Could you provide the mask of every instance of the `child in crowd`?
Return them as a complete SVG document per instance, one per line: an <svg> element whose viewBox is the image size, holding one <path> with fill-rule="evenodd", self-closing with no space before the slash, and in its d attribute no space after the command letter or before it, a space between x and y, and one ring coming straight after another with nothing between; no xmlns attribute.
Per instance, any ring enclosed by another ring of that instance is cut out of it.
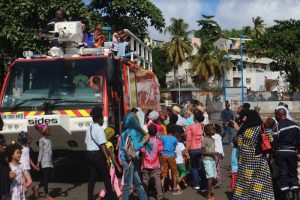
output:
<svg viewBox="0 0 300 200"><path fill-rule="evenodd" d="M105 133L107 141L106 145L110 159L111 164L110 169L111 183L114 187L116 194L119 199L121 199L121 194L122 194L119 186L119 182L115 172L115 169L117 169L119 173L122 173L122 170L115 158L114 151L114 147L112 143L115 133L115 129L109 127L105 129ZM100 192L99 196L99 200L104 198L106 193L105 187L103 187Z"/></svg>
<svg viewBox="0 0 300 200"><path fill-rule="evenodd" d="M189 159L189 155L187 150L186 149L184 144L185 140L185 136L182 134L180 134L176 133L176 137L178 140L179 141L177 146L176 147L175 151L176 153L176 162L178 173L179 173L178 178L178 188L180 188L180 183L183 182L185 188L186 187L188 186L185 180L185 178L188 174L186 168L184 160L184 157Z"/></svg>
<svg viewBox="0 0 300 200"><path fill-rule="evenodd" d="M215 157L219 155L219 153L215 151L215 142L213 138L212 137L215 133L215 129L213 124L208 124L204 126L205 136L202 143L202 148L203 160L206 173L207 183L207 200L214 200L214 198L212 195L212 183L213 181L216 177L216 166Z"/></svg>
<svg viewBox="0 0 300 200"><path fill-rule="evenodd" d="M221 174L220 163L224 156L224 152L222 142L222 138L220 134L222 133L222 129L220 125L219 124L215 124L213 125L215 129L215 134L211 137L214 139L215 145L215 152L219 153L218 154L215 159L216 163L216 168L217 174L216 181L214 186L215 188L219 188L221 185Z"/></svg>
<svg viewBox="0 0 300 200"><path fill-rule="evenodd" d="M31 166L30 168L31 161L30 156L29 139L28 133L27 133L23 131L19 133L18 138L19 143L22 145L22 151L21 149L22 154L21 155L20 162L23 167L23 169L27 172L29 176L28 177L28 185L30 185L32 184L32 180L30 176L30 172Z"/></svg>
<svg viewBox="0 0 300 200"><path fill-rule="evenodd" d="M7 155L9 163L9 166L11 170L10 172L11 184L11 199L14 200L26 200L25 192L27 191L27 188L31 183L32 182L29 174L27 170L24 169L22 164L20 164L21 152L22 147L17 144L13 144L7 147Z"/></svg>
<svg viewBox="0 0 300 200"><path fill-rule="evenodd" d="M231 182L230 186L232 190L234 190L236 177L237 177L238 163L238 146L237 139L234 139L233 141L233 145L234 145L232 150L231 159Z"/></svg>
<svg viewBox="0 0 300 200"><path fill-rule="evenodd" d="M176 128L175 125L171 124L167 125L167 131L168 135L160 137L163 145L162 158L162 169L163 167L162 175L162 179L163 187L164 189L165 181L166 179L170 168L173 181L173 191L174 191L173 195L177 195L182 194L182 190L179 188L177 188L177 179L178 173L176 163L176 156L175 149L178 143L178 142L177 138L172 135L176 132Z"/></svg>
<svg viewBox="0 0 300 200"><path fill-rule="evenodd" d="M161 152L163 149L163 145L161 141L156 137L157 132L157 128L154 124L150 124L148 128L148 132L150 136L150 138L148 142L152 147L151 152L147 152L145 147L141 148L141 153L143 153L142 169L143 179L144 188L149 196L149 185L150 179L154 179L155 184L157 193L157 198L158 200L162 200L163 199L163 195L161 179L161 173L160 156Z"/></svg>
<svg viewBox="0 0 300 200"><path fill-rule="evenodd" d="M147 124L147 128L150 124L154 124L156 126L159 138L164 135L166 135L166 129L163 124L160 120L159 117L159 113L157 111L153 111L149 113L149 120Z"/></svg>
<svg viewBox="0 0 300 200"><path fill-rule="evenodd" d="M50 131L48 124L36 124L35 127L40 133L42 136L39 141L39 148L38 161L36 165L39 171L40 169L40 164L41 166L41 180L40 184L34 187L33 190L34 194L36 198L39 198L39 190L42 185L44 187L45 197L46 200L53 200L53 198L49 195L48 188L48 184L52 175L53 166L52 149L52 142L49 138L51 134Z"/></svg>
<svg viewBox="0 0 300 200"><path fill-rule="evenodd" d="M97 23L94 30L94 47L99 48L103 44L105 40L105 36L103 35L102 34L102 24L98 23Z"/></svg>

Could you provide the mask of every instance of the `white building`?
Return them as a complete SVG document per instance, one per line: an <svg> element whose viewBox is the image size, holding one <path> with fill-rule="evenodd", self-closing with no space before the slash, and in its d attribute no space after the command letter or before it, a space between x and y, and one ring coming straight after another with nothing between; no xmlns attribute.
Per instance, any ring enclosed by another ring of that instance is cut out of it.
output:
<svg viewBox="0 0 300 200"><path fill-rule="evenodd" d="M191 62L187 61L183 63L178 67L178 79L180 83L181 86L185 87L189 86L190 87L194 87L194 84L192 78L193 73L191 72L190 67L191 69L190 63ZM192 55L194 55L197 53L198 49L201 45L201 41L200 38L193 38L191 42L193 47L193 50ZM166 76L166 82L168 87L172 87L174 83L174 72L172 69Z"/></svg>
<svg viewBox="0 0 300 200"><path fill-rule="evenodd" d="M247 87L247 90L256 92L275 91L282 92L288 90L288 85L284 81L284 73L276 70L276 61L269 58L263 57L264 58L249 57L245 51L243 53L243 73L244 87ZM240 63L240 38L231 38L227 39L221 38L215 42L214 45L217 48L228 52L228 55L232 61L232 68L225 72L225 81L226 87L242 87L242 83ZM274 83L270 87L269 85L265 83L270 81ZM250 39L242 39L243 43L252 40Z"/></svg>

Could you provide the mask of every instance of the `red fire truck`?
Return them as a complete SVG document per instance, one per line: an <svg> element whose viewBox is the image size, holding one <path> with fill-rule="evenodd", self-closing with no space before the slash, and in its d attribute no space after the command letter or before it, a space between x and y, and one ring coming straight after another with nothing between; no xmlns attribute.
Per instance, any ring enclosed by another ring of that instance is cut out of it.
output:
<svg viewBox="0 0 300 200"><path fill-rule="evenodd" d="M110 51L111 46L109 42L101 48L90 48L73 45L82 40L80 22L59 22L55 26L56 39L67 44L65 49L54 47L48 52L49 56L35 55L30 52L25 53L26 58L18 58L10 65L0 94L1 108L1 115L4 121L4 129L2 133L8 142L16 141L18 133L22 131L28 132L33 139L32 147L36 152L38 148L37 142L40 136L34 128L34 124L46 123L50 125L54 149L63 150L70 152L83 152L85 148L84 139L86 130L92 121L89 113L92 107L98 105L103 106L104 122L104 128L110 126L115 128L118 132L122 117L133 107L139 107L145 110L150 109L159 109L160 101L159 85L156 76L151 70L151 50L133 34L129 30L124 30L130 37L129 45L131 53L135 55L135 60L114 56Z"/></svg>

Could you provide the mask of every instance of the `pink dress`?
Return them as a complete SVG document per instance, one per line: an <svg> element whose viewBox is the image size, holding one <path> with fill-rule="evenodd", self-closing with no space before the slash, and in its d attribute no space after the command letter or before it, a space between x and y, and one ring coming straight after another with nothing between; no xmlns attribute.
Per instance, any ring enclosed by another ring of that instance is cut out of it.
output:
<svg viewBox="0 0 300 200"><path fill-rule="evenodd" d="M16 178L11 180L11 192L12 194L11 199L14 200L26 200L24 184L24 171L25 171L22 165L21 164L17 165L14 165L10 163L10 165L11 171L15 173L16 174Z"/></svg>

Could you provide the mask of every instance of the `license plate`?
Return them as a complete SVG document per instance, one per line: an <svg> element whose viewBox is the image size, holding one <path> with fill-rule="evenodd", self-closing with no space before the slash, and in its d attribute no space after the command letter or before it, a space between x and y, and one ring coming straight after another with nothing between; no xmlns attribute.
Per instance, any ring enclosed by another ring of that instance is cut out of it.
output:
<svg viewBox="0 0 300 200"><path fill-rule="evenodd" d="M24 119L24 113L20 113L18 114L9 114L1 115L2 119L5 120L11 120L20 119Z"/></svg>

